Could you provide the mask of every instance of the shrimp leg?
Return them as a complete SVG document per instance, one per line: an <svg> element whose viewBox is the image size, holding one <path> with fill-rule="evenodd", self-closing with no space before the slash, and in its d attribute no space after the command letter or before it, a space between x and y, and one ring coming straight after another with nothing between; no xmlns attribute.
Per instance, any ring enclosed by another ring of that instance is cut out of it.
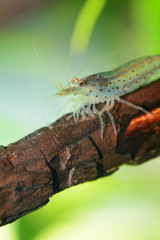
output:
<svg viewBox="0 0 160 240"><path fill-rule="evenodd" d="M142 107L138 106L127 101L118 97L117 96L116 100L121 103L123 103L138 110L144 111L143 112L148 114L152 116L153 116L153 114L146 110Z"/></svg>
<svg viewBox="0 0 160 240"><path fill-rule="evenodd" d="M113 116L109 110L112 109L113 105L114 107L114 98L110 97L112 98L109 98L107 99L105 107L99 112L101 113L102 115L105 111L109 117L111 121L111 123L113 127L114 132L117 133L116 128L116 127Z"/></svg>

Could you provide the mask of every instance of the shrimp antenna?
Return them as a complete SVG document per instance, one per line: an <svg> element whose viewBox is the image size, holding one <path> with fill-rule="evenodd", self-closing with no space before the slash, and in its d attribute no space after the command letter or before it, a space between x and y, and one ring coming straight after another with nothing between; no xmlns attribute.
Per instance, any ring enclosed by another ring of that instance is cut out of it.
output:
<svg viewBox="0 0 160 240"><path fill-rule="evenodd" d="M67 85L70 86L69 75L71 64L71 62L73 58L73 54L71 54L71 51L68 56L66 67L66 73Z"/></svg>
<svg viewBox="0 0 160 240"><path fill-rule="evenodd" d="M65 105L61 108L60 109L56 114L55 117L55 121L56 119L61 112L63 112L64 108L65 110L66 108L70 103L70 102L74 102L74 98L72 98L68 100Z"/></svg>
<svg viewBox="0 0 160 240"><path fill-rule="evenodd" d="M46 113L46 119L48 123L49 121L49 112L53 104L60 96L58 96L52 101L51 102L48 107Z"/></svg>
<svg viewBox="0 0 160 240"><path fill-rule="evenodd" d="M64 89L60 81L59 73L58 72L58 67L56 63L56 73L59 84L62 90Z"/></svg>
<svg viewBox="0 0 160 240"><path fill-rule="evenodd" d="M32 38L34 48L38 59L45 73L47 74L51 81L58 91L61 90L57 85L48 72L40 57L37 50L34 39ZM61 87L61 84L60 85Z"/></svg>
<svg viewBox="0 0 160 240"><path fill-rule="evenodd" d="M42 103L49 99L50 99L56 96L56 94L53 95L43 99L34 105L25 113L24 118L24 122L27 128L29 129L27 121L27 118L30 112L31 112ZM58 98L56 97L54 100L55 100Z"/></svg>
<svg viewBox="0 0 160 240"><path fill-rule="evenodd" d="M99 58L91 62L81 69L75 76L76 77L77 77L83 72L89 68L91 66L92 66L106 58L106 59L121 53L121 52L128 51L128 49L123 49L119 50L117 53L117 51L110 54L106 54Z"/></svg>

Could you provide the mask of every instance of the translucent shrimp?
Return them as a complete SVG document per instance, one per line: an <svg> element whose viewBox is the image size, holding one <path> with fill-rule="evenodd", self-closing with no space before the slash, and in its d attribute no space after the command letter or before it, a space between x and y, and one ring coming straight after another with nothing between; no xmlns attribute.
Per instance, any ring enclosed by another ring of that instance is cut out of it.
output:
<svg viewBox="0 0 160 240"><path fill-rule="evenodd" d="M105 111L108 115L112 124L114 132L116 133L116 128L115 124L114 119L110 111L113 108L115 100L119 102L124 103L136 109L143 111L144 113L151 114L146 110L139 106L133 104L120 98L120 97L133 91L139 88L139 87L147 85L156 80L160 77L160 55L154 55L156 56L151 56L139 58L131 61L118 67L111 71L106 72L102 72L87 76L80 79L76 77L72 79L72 86L58 90L55 95L60 96L73 95L72 99L74 102L72 111L72 115L75 121L78 121L81 114L83 120L87 116L91 116L98 115L100 120L101 128L101 136L103 139L103 120L102 116ZM96 110L96 103L105 103L105 106L100 110Z"/></svg>
<svg viewBox="0 0 160 240"><path fill-rule="evenodd" d="M41 65L58 91L53 95L47 99L55 97L54 101L58 98L68 95L72 95L71 99L65 104L65 108L70 102L73 102L73 106L72 113L69 117L73 117L75 121L79 121L81 115L82 120L88 117L94 117L98 115L100 121L101 129L101 138L103 138L103 113L106 112L110 118L113 129L116 135L116 127L113 116L110 111L113 107L115 101L126 104L129 106L148 114L153 115L143 108L135 105L120 98L125 95L141 87L149 84L157 80L160 76L160 55L150 56L140 58L132 60L110 71L93 74L79 79L76 77L72 78L71 84L63 88L63 86L59 80L59 87L48 73L43 63L40 58L35 45L34 40L33 42L34 48ZM96 109L96 104L103 103L106 105L100 110Z"/></svg>

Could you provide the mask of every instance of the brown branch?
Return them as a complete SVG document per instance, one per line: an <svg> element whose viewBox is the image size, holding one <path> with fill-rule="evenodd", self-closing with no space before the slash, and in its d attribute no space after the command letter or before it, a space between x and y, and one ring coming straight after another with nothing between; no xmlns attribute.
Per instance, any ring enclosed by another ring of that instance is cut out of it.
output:
<svg viewBox="0 0 160 240"><path fill-rule="evenodd" d="M3 225L12 222L20 217L41 207L47 203L52 195L66 188L83 182L92 180L112 173L117 170L119 166L125 163L135 164L139 164L148 160L160 154L160 79L150 85L126 96L125 99L131 102L151 111L154 115L153 117L148 114L144 115L143 113L123 104L116 103L112 111L116 124L118 135L115 134L107 115L103 116L105 122L104 131L104 139L102 140L100 136L100 124L98 118L75 123L72 119L67 121L65 116L60 119L48 127L41 128L33 133L18 141L5 147L0 146L0 224Z"/></svg>

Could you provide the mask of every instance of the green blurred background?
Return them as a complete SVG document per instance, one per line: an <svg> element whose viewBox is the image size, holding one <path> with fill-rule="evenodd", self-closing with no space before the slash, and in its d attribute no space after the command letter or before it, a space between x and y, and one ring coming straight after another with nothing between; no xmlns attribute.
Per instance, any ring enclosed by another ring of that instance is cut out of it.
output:
<svg viewBox="0 0 160 240"><path fill-rule="evenodd" d="M24 117L29 109L36 103L53 94L56 90L38 61L33 45L33 37L40 56L48 71L55 81L59 78L64 86L69 78L71 79L90 62L96 62L82 72L79 77L96 72L109 70L133 58L160 53L160 0L75 0L54 0L47 1L41 0L29 1L12 0L8 1L0 1L0 132L0 145L6 145L19 139L32 131L52 122L67 98L59 99L51 106L48 119L46 119L46 114L50 101L45 101L27 115L27 127L24 122ZM111 176L68 189L52 197L49 204L41 209L26 216L11 224L1 228L0 233L1 239L10 240L51 240L91 239L128 240L141 240L160 239L160 192L159 188L160 174L160 163L158 158L138 167L128 166L122 166L118 172ZM61 111L58 116L63 115L65 111ZM64 110L69 113L69 107Z"/></svg>

